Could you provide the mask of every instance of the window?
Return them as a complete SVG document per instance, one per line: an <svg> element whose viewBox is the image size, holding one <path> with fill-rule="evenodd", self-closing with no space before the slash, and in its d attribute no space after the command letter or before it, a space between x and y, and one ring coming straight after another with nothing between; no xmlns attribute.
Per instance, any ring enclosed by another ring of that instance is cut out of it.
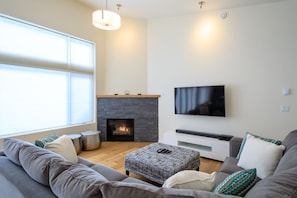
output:
<svg viewBox="0 0 297 198"><path fill-rule="evenodd" d="M64 127L95 122L95 44L87 41L29 23L5 16L0 14L0 120L0 136L6 136L27 133L35 131L60 127Z"/></svg>

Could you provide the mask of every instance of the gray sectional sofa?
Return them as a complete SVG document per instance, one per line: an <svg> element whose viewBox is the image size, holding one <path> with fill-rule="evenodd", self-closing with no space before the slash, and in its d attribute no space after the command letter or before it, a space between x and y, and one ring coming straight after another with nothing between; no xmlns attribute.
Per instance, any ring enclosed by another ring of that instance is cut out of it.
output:
<svg viewBox="0 0 297 198"><path fill-rule="evenodd" d="M27 142L15 139L3 139L3 149L0 153L0 197L29 198L50 198L55 197L68 198L89 198L87 197L122 198L130 197L137 198L153 198L164 197L168 198L187 197L221 198L226 197L236 197L238 196L225 195L199 190L191 190L157 187L143 181L129 177L117 171L102 165L92 163L82 158L78 157L78 163L74 164L66 161L61 156ZM297 198L297 131L293 131L284 139L283 143L286 147L284 154L273 174L256 183L248 192L245 196L250 198L261 197L286 197ZM237 165L237 160L233 157L227 157L216 177L217 184L224 180L226 177L236 171L241 170ZM236 138L231 141L231 155L234 156L239 149L241 139Z"/></svg>

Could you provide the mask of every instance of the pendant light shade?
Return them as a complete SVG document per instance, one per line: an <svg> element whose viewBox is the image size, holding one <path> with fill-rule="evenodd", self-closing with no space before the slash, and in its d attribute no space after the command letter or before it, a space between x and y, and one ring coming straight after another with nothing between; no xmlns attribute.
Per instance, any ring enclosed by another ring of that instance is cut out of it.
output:
<svg viewBox="0 0 297 198"><path fill-rule="evenodd" d="M120 28L121 26L121 16L116 13L111 11L105 10L98 10L94 12L93 11L92 21L94 26L101 29L106 30L116 30Z"/></svg>
<svg viewBox="0 0 297 198"><path fill-rule="evenodd" d="M107 0L106 1L106 9L98 10L94 12L93 13L92 18L92 22L95 27L105 30L116 30L120 28L121 26L121 16L116 13L108 10L107 7ZM118 11L121 6L121 4L117 4L118 9Z"/></svg>

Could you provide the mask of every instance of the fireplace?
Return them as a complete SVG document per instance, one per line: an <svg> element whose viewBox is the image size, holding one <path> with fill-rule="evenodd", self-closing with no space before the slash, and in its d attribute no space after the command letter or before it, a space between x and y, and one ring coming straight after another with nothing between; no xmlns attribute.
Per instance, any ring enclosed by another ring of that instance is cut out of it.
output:
<svg viewBox="0 0 297 198"><path fill-rule="evenodd" d="M134 141L134 119L107 119L107 141Z"/></svg>
<svg viewBox="0 0 297 198"><path fill-rule="evenodd" d="M134 119L134 127L133 132L134 136L134 140L130 141L141 142L158 142L158 101L159 95L98 95L97 98L97 130L101 131L100 137L103 141L107 141L107 119Z"/></svg>

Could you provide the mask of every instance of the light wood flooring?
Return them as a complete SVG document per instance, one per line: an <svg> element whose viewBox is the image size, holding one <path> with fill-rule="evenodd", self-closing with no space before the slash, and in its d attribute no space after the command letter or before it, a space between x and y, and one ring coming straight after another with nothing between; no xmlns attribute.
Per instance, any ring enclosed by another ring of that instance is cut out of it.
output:
<svg viewBox="0 0 297 198"><path fill-rule="evenodd" d="M95 163L102 164L117 170L125 174L124 163L124 159L125 155L131 152L147 145L151 144L153 142L102 142L101 147L98 149L91 151L82 151L79 155L79 156L87 159ZM211 173L218 170L221 166L222 162L209 159L200 157L200 171L204 172ZM140 176L133 173L132 172L129 176L144 180L146 180L146 179Z"/></svg>

